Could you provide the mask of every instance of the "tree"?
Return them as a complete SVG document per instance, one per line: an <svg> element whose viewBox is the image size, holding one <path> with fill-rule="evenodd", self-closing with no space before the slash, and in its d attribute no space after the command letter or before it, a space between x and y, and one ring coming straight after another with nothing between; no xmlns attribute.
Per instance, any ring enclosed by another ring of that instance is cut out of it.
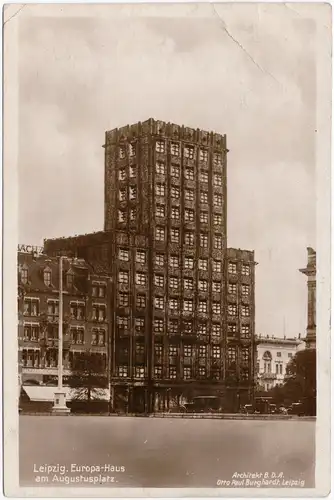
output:
<svg viewBox="0 0 334 500"><path fill-rule="evenodd" d="M74 391L74 399L86 400L89 404L93 398L99 399L104 395L104 390L108 385L105 368L102 356L97 353L93 353L89 351L86 351L81 353L77 353L73 357L71 372L71 376L69 378L69 385Z"/></svg>
<svg viewBox="0 0 334 500"><path fill-rule="evenodd" d="M304 402L308 408L306 412L315 413L316 391L316 351L311 349L305 349L305 350L297 352L287 365L285 378L282 386L277 386L267 393L271 397L274 403L279 404L289 405L296 402Z"/></svg>

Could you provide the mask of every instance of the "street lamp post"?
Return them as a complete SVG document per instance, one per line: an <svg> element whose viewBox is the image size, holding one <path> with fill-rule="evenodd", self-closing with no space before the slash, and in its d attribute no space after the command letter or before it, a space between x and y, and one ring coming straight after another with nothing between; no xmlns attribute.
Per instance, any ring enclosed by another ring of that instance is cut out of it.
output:
<svg viewBox="0 0 334 500"><path fill-rule="evenodd" d="M59 312L58 335L58 388L56 392L55 390L53 412L56 414L67 414L71 411L66 405L66 393L63 387L63 258L64 257L60 256L59 261Z"/></svg>

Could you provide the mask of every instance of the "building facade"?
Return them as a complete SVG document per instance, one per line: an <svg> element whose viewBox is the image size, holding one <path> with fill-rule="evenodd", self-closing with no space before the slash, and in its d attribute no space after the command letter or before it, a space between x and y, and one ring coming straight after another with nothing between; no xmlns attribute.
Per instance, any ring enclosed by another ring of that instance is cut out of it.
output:
<svg viewBox="0 0 334 500"><path fill-rule="evenodd" d="M298 351L305 348L305 343L300 337L296 338L281 338L267 335L267 336L258 335L257 340L257 359L256 363L257 383L259 389L267 391L278 385L283 384L286 373L286 368L288 364Z"/></svg>
<svg viewBox="0 0 334 500"><path fill-rule="evenodd" d="M59 296L59 259L47 256L41 253L18 251L18 310L19 318L18 333L20 374L22 383L50 383L57 378L58 354ZM63 326L64 342L63 363L65 380L71 372L72 361L76 354L88 350L101 356L101 365L105 368L106 378L108 374L108 358L110 334L110 279L107 275L96 275L83 259L63 259Z"/></svg>
<svg viewBox="0 0 334 500"><path fill-rule="evenodd" d="M307 323L306 346L307 348L316 349L316 252L312 248L308 248L308 259L306 268L300 269L301 273L307 276L308 298L308 319Z"/></svg>
<svg viewBox="0 0 334 500"><path fill-rule="evenodd" d="M226 136L153 120L106 132L105 141L105 231L78 237L45 241L45 252L51 255L61 251L87 260L95 271L104 270L112 275L111 365L112 405L115 410L150 411L169 409L195 393L204 395L219 394L232 411L251 398L254 387L254 331L255 311L254 300L255 264L253 252L227 248L226 219Z"/></svg>

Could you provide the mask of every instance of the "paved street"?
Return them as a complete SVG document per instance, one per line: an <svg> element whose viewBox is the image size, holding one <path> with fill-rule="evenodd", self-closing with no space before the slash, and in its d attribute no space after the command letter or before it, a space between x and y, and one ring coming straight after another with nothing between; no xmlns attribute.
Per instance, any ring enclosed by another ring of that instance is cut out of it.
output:
<svg viewBox="0 0 334 500"><path fill-rule="evenodd" d="M218 479L230 480L234 472L256 472L283 473L285 479L305 480L305 487L314 487L315 429L315 422L299 421L253 421L161 419L128 417L81 417L20 416L20 473L21 485L38 485L38 476L48 476L46 486L66 486L49 482L54 475L52 470L49 474L33 472L42 465L61 465L68 471L68 475L77 476L81 474L100 477L96 470L92 472L82 471L71 464L86 466L125 466L125 472L112 472L109 467L100 475L114 477L117 482L103 485L122 487L215 487Z"/></svg>

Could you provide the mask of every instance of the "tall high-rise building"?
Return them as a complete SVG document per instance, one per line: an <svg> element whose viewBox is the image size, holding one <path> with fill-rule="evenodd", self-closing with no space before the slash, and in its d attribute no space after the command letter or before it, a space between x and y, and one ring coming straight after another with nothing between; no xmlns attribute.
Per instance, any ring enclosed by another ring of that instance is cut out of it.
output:
<svg viewBox="0 0 334 500"><path fill-rule="evenodd" d="M111 333L112 337L112 404L115 410L126 407L131 411L150 411L167 409L177 405L191 394L220 395L226 408L235 411L241 403L250 399L254 384L254 252L227 249L226 218L226 136L158 121L150 120L107 132L105 142L105 211L104 232L72 238L45 241L45 248L48 253L67 251L87 260L98 271L102 268L112 275L113 284Z"/></svg>

